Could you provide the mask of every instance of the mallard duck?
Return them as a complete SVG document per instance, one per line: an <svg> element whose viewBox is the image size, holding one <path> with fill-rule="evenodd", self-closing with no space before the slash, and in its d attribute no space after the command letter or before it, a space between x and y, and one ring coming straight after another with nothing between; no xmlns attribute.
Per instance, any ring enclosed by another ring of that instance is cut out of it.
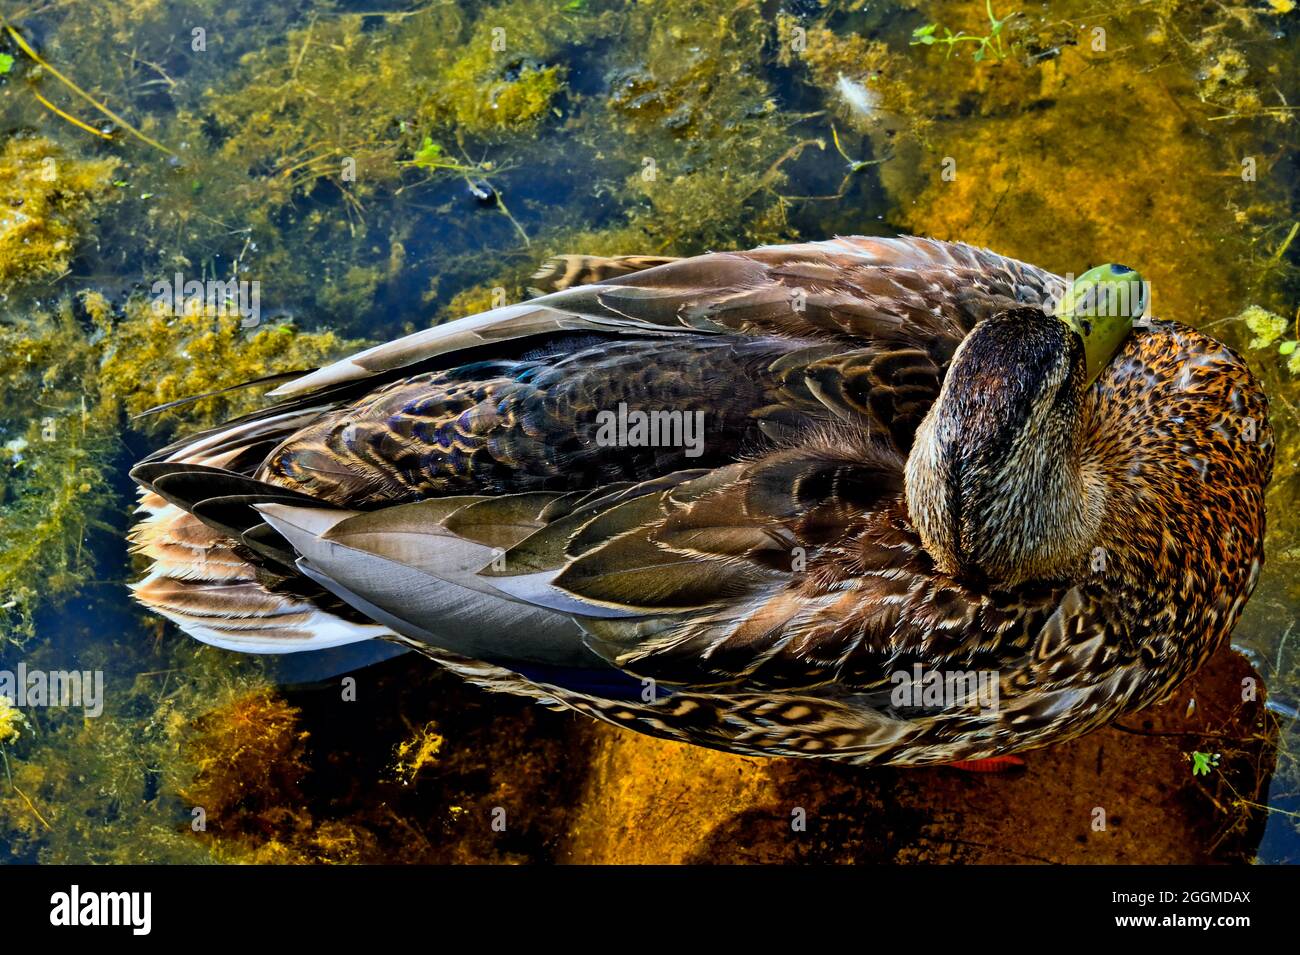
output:
<svg viewBox="0 0 1300 955"><path fill-rule="evenodd" d="M201 641L233 650L276 654L375 639L402 642L487 689L523 695L645 733L743 754L818 757L858 764L918 765L997 758L1085 733L1164 697L1219 647L1232 629L1260 573L1273 444L1265 395L1239 355L1186 325L1143 318L1145 285L1134 271L1109 265L1073 281L969 245L923 239L853 237L680 259L571 257L543 275L560 290L403 337L278 385L266 409L180 440L134 467L144 514L132 537L153 563L134 595ZM1081 308L1079 299L1109 283L1134 294L1118 308Z"/></svg>

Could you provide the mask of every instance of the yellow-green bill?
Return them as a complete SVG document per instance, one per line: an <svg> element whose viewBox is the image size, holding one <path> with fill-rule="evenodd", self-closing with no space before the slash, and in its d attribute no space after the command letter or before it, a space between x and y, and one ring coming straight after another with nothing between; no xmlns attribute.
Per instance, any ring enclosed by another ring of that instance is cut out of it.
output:
<svg viewBox="0 0 1300 955"><path fill-rule="evenodd" d="M1121 346L1136 320L1142 316L1147 306L1147 288L1140 273L1123 265L1107 264L1089 270L1077 278L1067 291L1055 313L1081 336L1085 347L1089 384L1093 381Z"/></svg>

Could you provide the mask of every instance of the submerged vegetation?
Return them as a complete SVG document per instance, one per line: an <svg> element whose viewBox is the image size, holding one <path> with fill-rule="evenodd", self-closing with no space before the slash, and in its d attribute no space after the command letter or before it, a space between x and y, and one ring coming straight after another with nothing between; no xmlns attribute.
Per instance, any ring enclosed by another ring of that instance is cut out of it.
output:
<svg viewBox="0 0 1300 955"><path fill-rule="evenodd" d="M417 661L395 660L368 671L358 703L340 704L335 684L278 689L275 665L205 649L130 608L123 595L131 564L121 540L132 501L124 466L170 434L255 408L264 388L228 391L136 418L150 408L272 374L316 366L361 344L526 296L532 273L552 254L683 254L837 234L906 231L979 243L1065 273L1125 260L1152 278L1155 313L1207 328L1245 350L1267 384L1281 446L1270 501L1269 568L1236 638L1267 686L1268 709L1157 711L1151 727L1105 737L1133 813L1193 798L1217 859L1249 856L1262 825L1291 827L1268 859L1296 858L1300 669L1290 636L1300 607L1296 316L1300 301L1295 162L1296 14L1279 1L1243 8L1189 0L995 9L987 0L866 5L850 0L613 0L390 3L372 14L343 3L73 2L1 10L17 35L0 34L0 651L3 667L104 668L110 686L104 715L0 706L0 843L13 859L59 861L510 861L623 858L933 859L962 836L958 783L883 774L868 786L825 768L789 768L636 738L479 693ZM203 305L159 306L153 286L180 273L187 281L260 283L261 314L254 323ZM1060 818L1053 859L1192 860L1175 823L1166 845L1078 842ZM789 807L813 801L827 822L820 844L787 845ZM1238 661L1222 662L1202 685L1231 696ZM660 816L658 787L679 776L694 780ZM1043 801L1041 784L1011 798L1026 812ZM860 820L888 815L890 834L862 833ZM1004 858L967 844L959 858ZM1158 743L1158 773L1138 758Z"/></svg>
<svg viewBox="0 0 1300 955"><path fill-rule="evenodd" d="M987 57L993 57L999 60L1005 59L1008 53L1003 41L1003 32L1007 22L1019 14L1013 13L999 18L993 13L992 0L986 0L986 8L988 19L988 34L968 34L960 30L955 34L948 28L944 26L942 36L937 33L939 26L936 22L916 28L912 34L911 45L941 45L946 47L946 55L950 56L959 43L977 43L971 58L978 63Z"/></svg>
<svg viewBox="0 0 1300 955"><path fill-rule="evenodd" d="M1275 349L1277 355L1286 359L1285 366L1292 375L1300 375L1300 353L1297 349L1297 339L1300 339L1300 331L1288 334L1290 323L1283 317L1253 304L1241 312L1236 318L1245 324L1253 336L1248 344L1248 348L1263 350ZM1300 318L1300 306L1296 315Z"/></svg>
<svg viewBox="0 0 1300 955"><path fill-rule="evenodd" d="M94 206L112 192L113 175L119 161L112 158L93 159L73 158L48 138L21 134L9 136L0 152L0 292L6 292L23 282L57 278L66 272Z"/></svg>
<svg viewBox="0 0 1300 955"><path fill-rule="evenodd" d="M98 291L84 291L75 297L63 293L50 307L30 303L28 312L0 325L0 435L7 439L0 452L0 642L21 642L31 635L36 601L58 599L94 573L95 560L88 545L95 532L119 537L125 525L121 498L113 493L111 470L121 459L121 434L128 417L163 404L280 372L312 368L357 346L327 331L303 333L288 325L245 330L238 316L211 315L199 307L179 316L138 295L116 311ZM244 389L187 403L136 422L135 427L155 434L178 422L201 424L253 409L256 397Z"/></svg>

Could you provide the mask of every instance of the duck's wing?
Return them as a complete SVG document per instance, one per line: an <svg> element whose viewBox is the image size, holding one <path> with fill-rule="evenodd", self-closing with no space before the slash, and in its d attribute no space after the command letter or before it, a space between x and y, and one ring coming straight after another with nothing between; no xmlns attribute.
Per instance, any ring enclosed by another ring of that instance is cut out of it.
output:
<svg viewBox="0 0 1300 955"><path fill-rule="evenodd" d="M847 433L706 472L679 472L654 481L582 493L432 500L361 514L313 511L290 504L258 505L270 524L292 545L300 571L352 606L412 640L582 691L612 674L692 690L814 689L834 684L837 693L878 694L887 708L891 675L917 662L1021 669L1031 664L1034 645L1063 594L1052 589L991 595L936 577L902 510L900 460L877 445L857 445Z"/></svg>
<svg viewBox="0 0 1300 955"><path fill-rule="evenodd" d="M590 646L621 669L675 686L796 689L834 684L863 694L888 686L890 675L915 662L997 660L1003 666L1024 658L1063 594L1057 588L990 595L937 575L907 518L902 500L901 458L844 430L602 509L593 519L581 514L530 535L481 573L508 597L573 614L583 625Z"/></svg>
<svg viewBox="0 0 1300 955"><path fill-rule="evenodd" d="M790 404L819 404L838 418L889 433L898 449L906 452L917 424L934 398L948 361L969 328L985 315L1012 302L1045 302L1062 293L1062 280L1035 267L970 246L924 239L856 237L671 261L621 278L566 290L435 327L371 348L285 383L268 395L281 400L261 411L181 439L151 454L145 462L221 459L223 466L238 471L310 421L344 408L386 383L488 360L510 361L545 352L556 354L580 344L628 338L663 341L668 355L677 339L721 335L776 338L796 348L769 372L781 379L786 396L767 407L762 430L774 437L786 437Z"/></svg>
<svg viewBox="0 0 1300 955"><path fill-rule="evenodd" d="M920 347L943 363L976 320L1010 302L1038 305L1062 294L1063 280L1031 265L967 245L911 237L879 238L850 237L822 242L760 248L749 252L717 253L672 261L622 277L575 287L415 333L366 350L276 388L271 397L296 397L400 371L446 367L470 357L524 353L538 341L566 335L637 336L725 333L755 335L775 334L886 348Z"/></svg>
<svg viewBox="0 0 1300 955"><path fill-rule="evenodd" d="M866 347L877 353L920 349L931 363L943 364L974 321L1006 300L1044 300L1060 291L1061 280L1032 266L973 247L923 238L849 238L674 260L618 278L572 288L423 330L376 346L294 378L268 393L277 402L253 414L185 437L151 454L146 461L178 460L199 447L206 458L239 445L241 462L294 430L302 422L339 407L388 381L485 359L515 359L561 341L738 333L750 335L785 334L828 344L828 353Z"/></svg>
<svg viewBox="0 0 1300 955"><path fill-rule="evenodd" d="M263 506L270 523L293 544L303 574L488 689L529 695L645 732L741 752L819 755L832 745L837 758L907 762L991 755L1027 739L1050 738L1059 722L1089 729L1142 689L1146 663L1131 638L1125 605L1142 597L1093 585L980 594L934 574L896 499L898 463L873 451L857 455L828 440L712 471L676 473L653 482L582 493L429 501L350 516L276 504ZM923 689L936 673L941 682L964 679L966 698L930 700ZM915 694L898 698L900 674L914 681Z"/></svg>

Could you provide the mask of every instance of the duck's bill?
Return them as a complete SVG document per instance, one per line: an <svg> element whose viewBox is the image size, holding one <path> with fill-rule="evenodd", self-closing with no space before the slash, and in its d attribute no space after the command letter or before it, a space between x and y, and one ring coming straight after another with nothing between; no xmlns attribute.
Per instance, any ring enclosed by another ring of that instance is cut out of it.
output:
<svg viewBox="0 0 1300 955"><path fill-rule="evenodd" d="M1081 336L1084 343L1089 383L1093 382L1122 345L1137 319L1141 318L1147 307L1147 287L1140 273L1122 265L1108 264L1088 270L1073 282L1056 310L1056 314Z"/></svg>

